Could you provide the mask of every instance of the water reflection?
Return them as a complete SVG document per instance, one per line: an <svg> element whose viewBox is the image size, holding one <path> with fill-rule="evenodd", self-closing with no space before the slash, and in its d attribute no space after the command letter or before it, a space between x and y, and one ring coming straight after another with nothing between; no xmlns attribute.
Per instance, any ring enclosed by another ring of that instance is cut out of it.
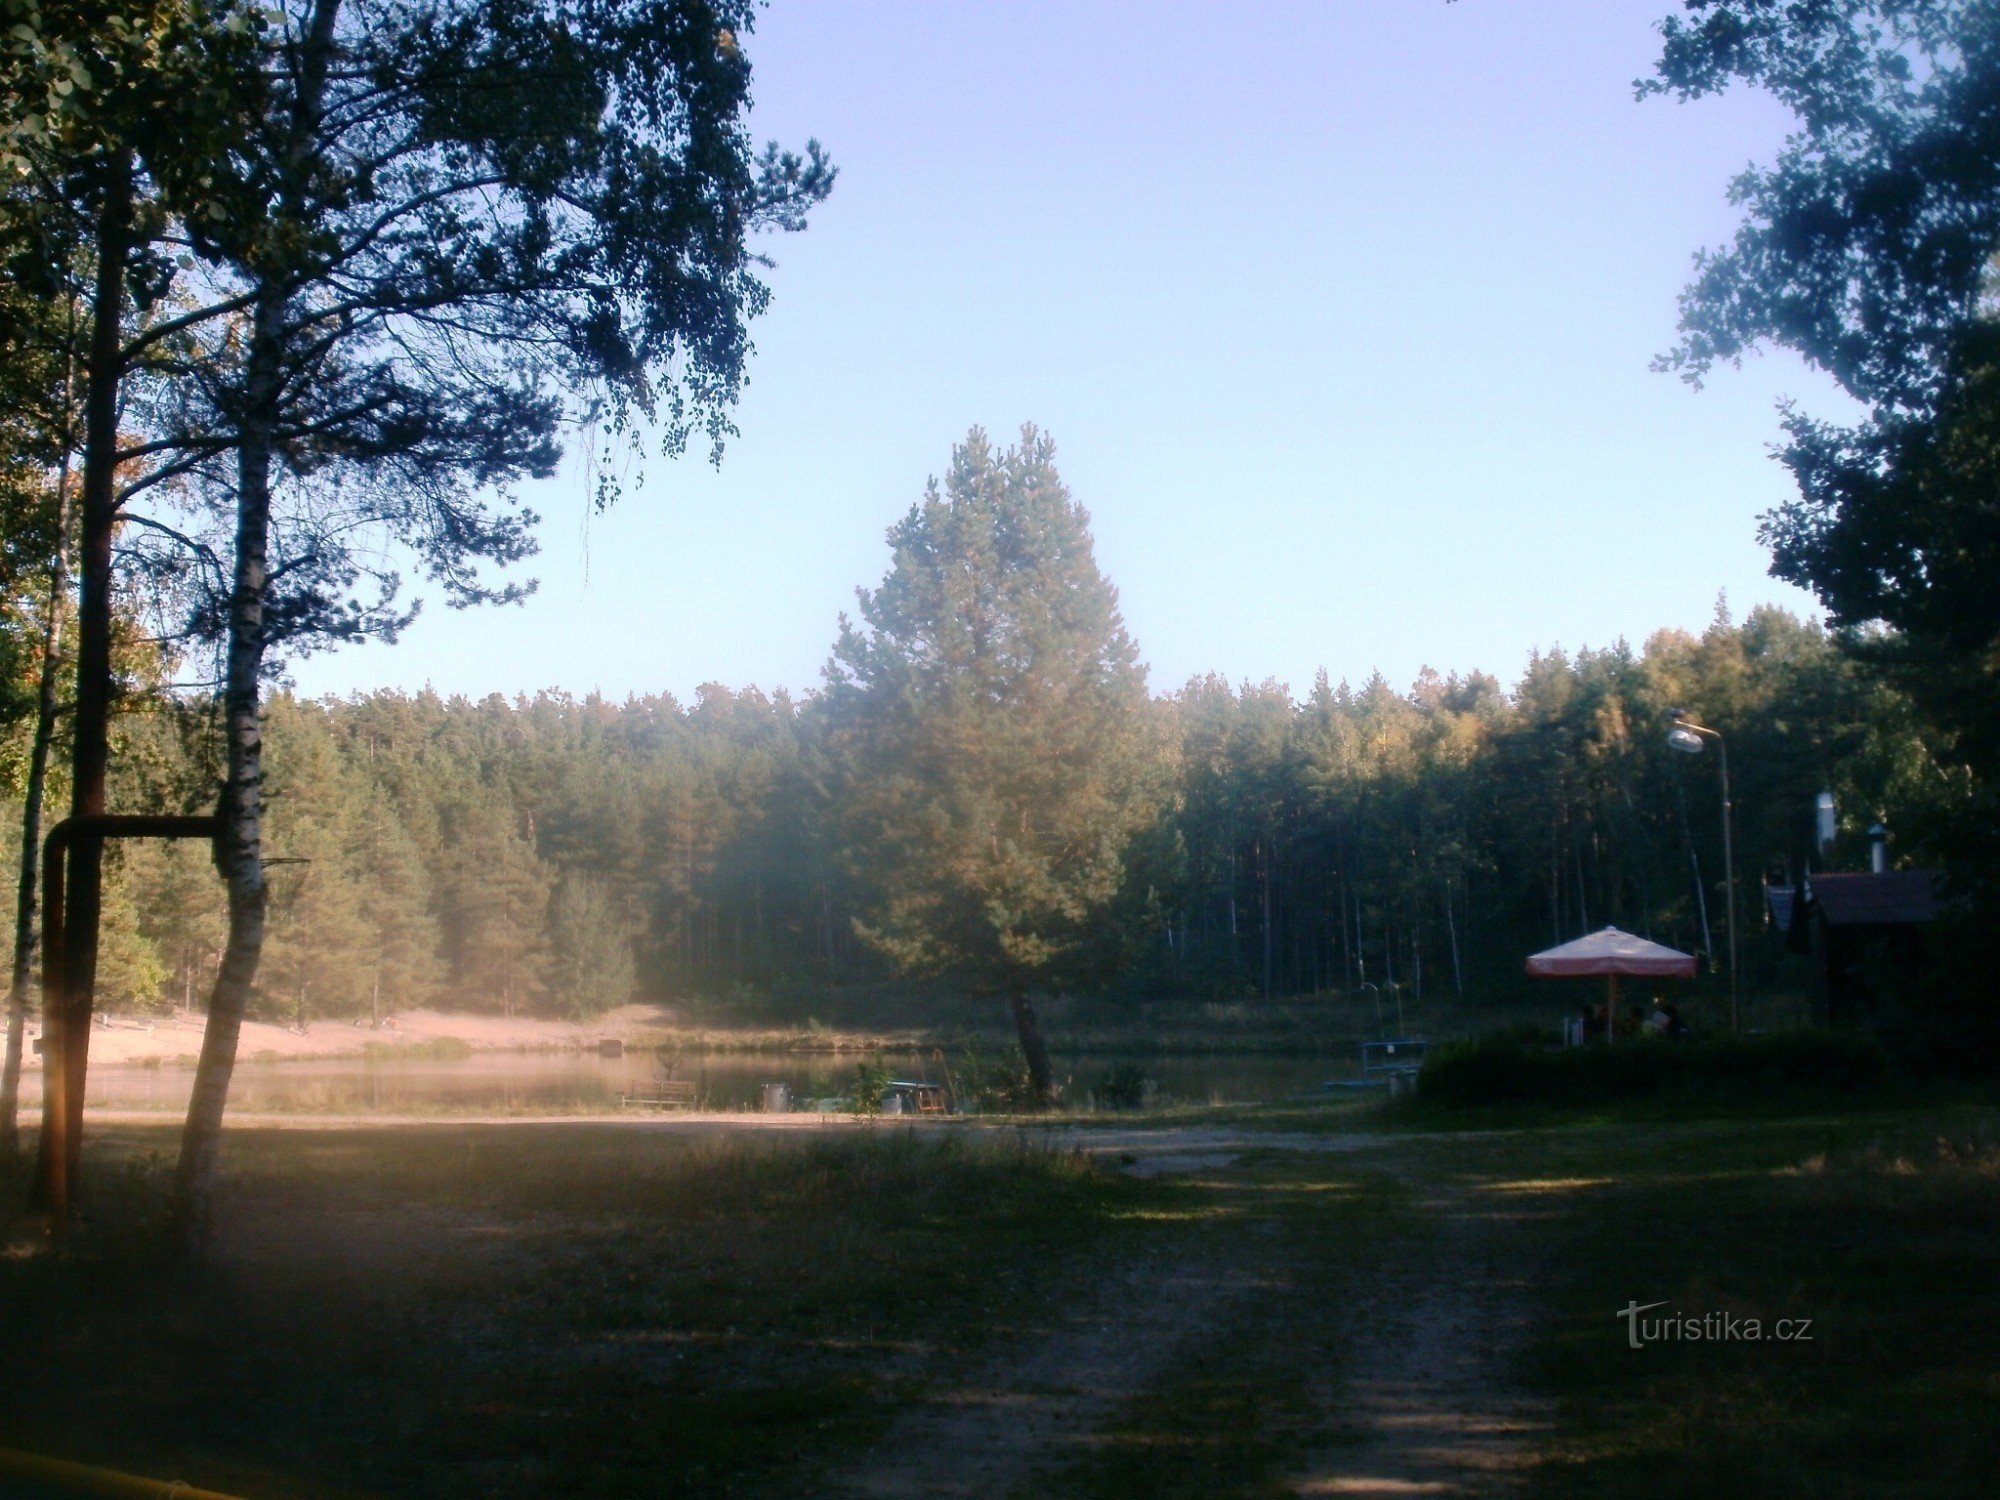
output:
<svg viewBox="0 0 2000 1500"><path fill-rule="evenodd" d="M615 1059L580 1053L495 1053L442 1062L356 1058L238 1064L231 1092L231 1108L245 1113L569 1113L618 1110L622 1093L642 1094L664 1076L693 1082L700 1107L718 1110L756 1110L765 1084L784 1083L796 1101L847 1094L861 1059L851 1054L682 1053L670 1063L655 1053L629 1053ZM1081 1098L1108 1070L1137 1066L1156 1086L1160 1102L1262 1102L1317 1090L1323 1079L1352 1075L1353 1064L1324 1058L1094 1054L1056 1062L1070 1098ZM158 1067L100 1066L91 1072L87 1103L93 1108L182 1111L194 1078L191 1065ZM931 1052L879 1054L896 1078L945 1081L945 1057ZM23 1079L24 1103L39 1101L39 1079L32 1070Z"/></svg>

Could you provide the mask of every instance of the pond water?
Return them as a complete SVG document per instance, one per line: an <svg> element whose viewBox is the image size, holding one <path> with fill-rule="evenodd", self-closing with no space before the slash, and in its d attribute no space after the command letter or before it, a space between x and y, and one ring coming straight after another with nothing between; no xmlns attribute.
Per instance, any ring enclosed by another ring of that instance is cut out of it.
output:
<svg viewBox="0 0 2000 1500"><path fill-rule="evenodd" d="M614 1059L579 1053L486 1053L450 1061L350 1058L309 1061L238 1063L231 1091L231 1108L245 1113L573 1113L618 1109L622 1093L643 1093L667 1072L660 1055L636 1051ZM1158 1102L1263 1102L1317 1091L1326 1079L1355 1076L1352 1060L1305 1056L1107 1055L1055 1059L1068 1096L1080 1099L1112 1068L1137 1068L1155 1085ZM796 1100L843 1095L850 1090L861 1058L851 1054L683 1053L674 1061L672 1077L693 1082L700 1107L717 1110L757 1109L766 1083L785 1083ZM91 1069L87 1097L90 1108L184 1111L194 1077L191 1065L158 1067L102 1066ZM938 1053L879 1053L897 1079L943 1081L945 1060ZM22 1078L24 1103L39 1101L39 1070L29 1069Z"/></svg>

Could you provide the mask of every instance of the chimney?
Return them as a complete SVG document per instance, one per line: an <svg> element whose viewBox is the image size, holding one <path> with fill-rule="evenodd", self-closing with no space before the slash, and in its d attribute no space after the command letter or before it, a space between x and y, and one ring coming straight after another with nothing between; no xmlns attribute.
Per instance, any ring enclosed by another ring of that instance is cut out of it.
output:
<svg viewBox="0 0 2000 1500"><path fill-rule="evenodd" d="M1883 823L1877 822L1868 830L1871 841L1871 872L1877 874L1882 874L1888 872L1887 841L1888 831Z"/></svg>
<svg viewBox="0 0 2000 1500"><path fill-rule="evenodd" d="M1829 791L1822 791L1816 798L1816 840L1819 852L1823 858L1834 844L1837 834L1837 822L1834 795Z"/></svg>

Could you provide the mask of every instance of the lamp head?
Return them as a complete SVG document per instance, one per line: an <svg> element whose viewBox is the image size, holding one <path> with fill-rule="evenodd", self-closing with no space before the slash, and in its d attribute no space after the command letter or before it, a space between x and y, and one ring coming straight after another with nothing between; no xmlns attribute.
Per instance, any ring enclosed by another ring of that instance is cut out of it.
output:
<svg viewBox="0 0 2000 1500"><path fill-rule="evenodd" d="M1695 754L1702 753L1705 747L1702 736L1685 727L1677 726L1671 729L1667 737L1667 744L1673 749L1684 753Z"/></svg>

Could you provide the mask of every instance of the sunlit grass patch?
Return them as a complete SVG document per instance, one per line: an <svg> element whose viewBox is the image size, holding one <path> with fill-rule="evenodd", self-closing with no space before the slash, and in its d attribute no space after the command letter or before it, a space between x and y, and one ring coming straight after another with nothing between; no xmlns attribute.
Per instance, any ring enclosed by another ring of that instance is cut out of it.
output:
<svg viewBox="0 0 2000 1500"><path fill-rule="evenodd" d="M1552 1177L1548 1178L1527 1178L1508 1181L1488 1182L1479 1185L1479 1190L1486 1193L1535 1195L1576 1193L1614 1185L1618 1179L1610 1177Z"/></svg>

